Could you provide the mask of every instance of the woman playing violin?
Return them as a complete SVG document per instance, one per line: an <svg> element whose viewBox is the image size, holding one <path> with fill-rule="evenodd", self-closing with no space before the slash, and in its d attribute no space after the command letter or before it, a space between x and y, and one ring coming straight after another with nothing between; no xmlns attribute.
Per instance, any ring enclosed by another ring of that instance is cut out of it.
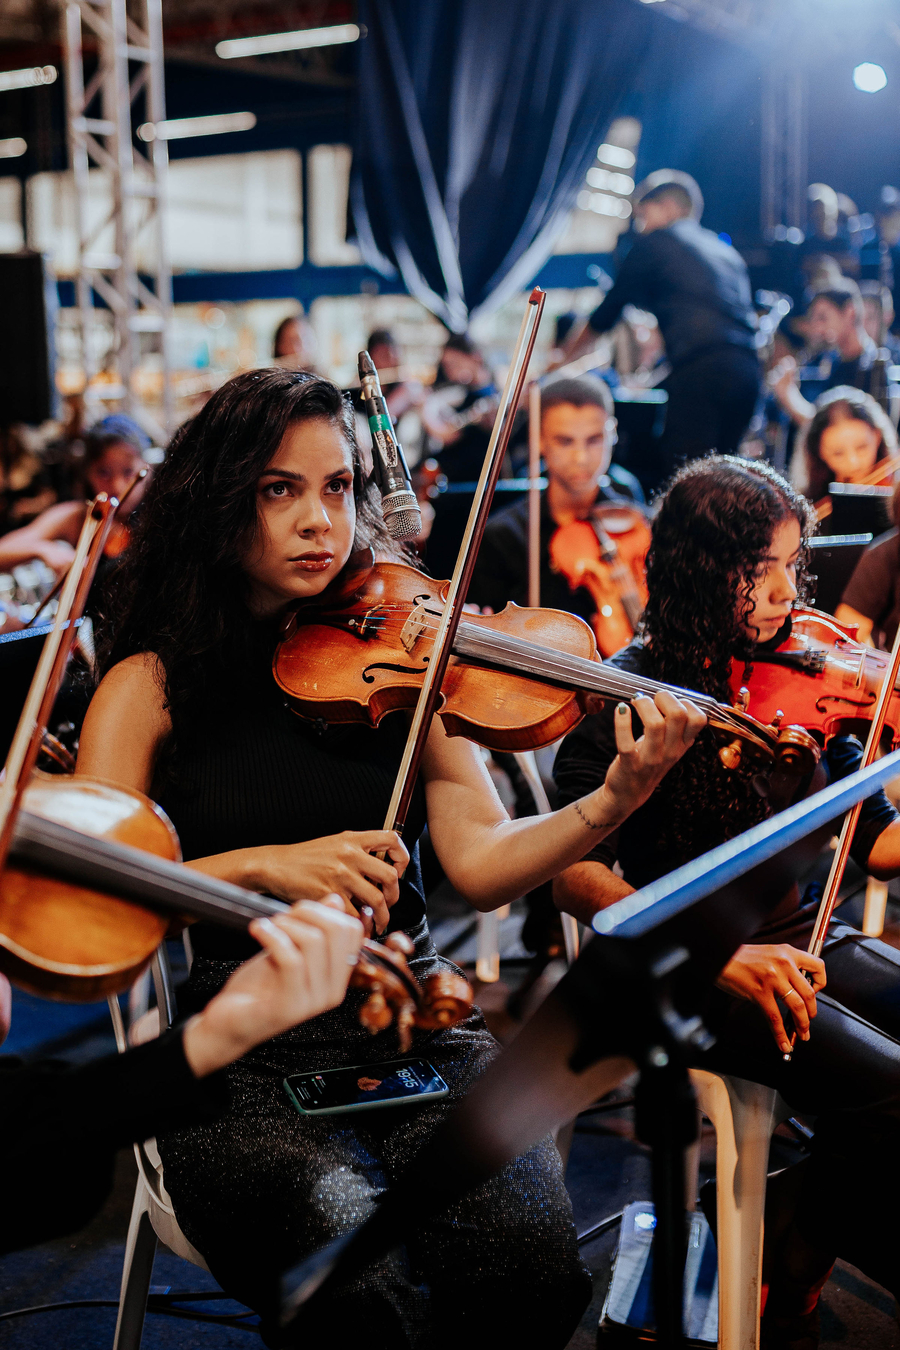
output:
<svg viewBox="0 0 900 1350"><path fill-rule="evenodd" d="M169 811L193 868L286 900L337 892L380 931L404 929L416 945L412 966L419 977L441 968L426 923L415 841L427 822L438 858L455 888L478 908L492 910L570 866L648 797L704 724L698 710L667 695L641 701L644 732L635 742L628 716L619 715L618 750L605 784L553 816L509 821L473 746L433 726L404 841L381 828L406 736L405 717L392 714L376 729L305 722L286 709L270 668L284 612L338 580L353 551L370 545L383 560L399 558L378 513L376 491L363 485L351 407L332 384L307 374L267 369L231 379L176 436L148 494L138 536L121 578L120 616L104 679L87 714L78 771L149 792ZM261 1311L269 1338L278 1273L361 1220L442 1118L446 1105L341 1117L299 1118L281 1088L287 1073L370 1063L397 1055L391 1031L370 1038L356 1023L357 995L340 1007L257 1049L230 1072L232 1111L218 1124L165 1136L158 1142L179 1222L227 1292ZM408 1250L381 1262L329 1299L307 1336L340 1330L373 1346L489 1344L500 1335L548 1347L565 1345L589 1296L556 1151L547 1141L453 1210L426 1224ZM418 1036L411 1052L432 1061L457 1098L489 1059L495 1047L478 1013L452 1030ZM184 1008L200 1008L255 947L246 938L198 926Z"/></svg>
<svg viewBox="0 0 900 1350"><path fill-rule="evenodd" d="M105 491L122 502L106 551L108 556L118 555L127 545L130 535L127 522L141 501L145 483L135 481L140 470L145 467L139 428L128 426L129 419L117 417L107 419L115 425L108 427L101 423L87 434L83 459L79 463L81 499L57 503L43 512L29 524L0 538L0 570L8 571L22 563L38 557L58 574L65 572L71 563L86 511L86 501Z"/></svg>
<svg viewBox="0 0 900 1350"><path fill-rule="evenodd" d="M891 422L878 403L868 394L847 385L828 390L817 400L814 414L806 430L795 478L802 491L815 502L827 497L830 482L859 484L872 483L877 464L896 455L898 450L897 435ZM884 482L890 484L894 475L887 470Z"/></svg>
<svg viewBox="0 0 900 1350"><path fill-rule="evenodd" d="M878 1218L900 1201L896 1157L900 1139L900 952L841 923L833 922L822 960L806 954L817 903L802 903L796 890L785 897L765 927L725 966L705 1013L718 1044L697 1063L775 1087L794 1110L816 1114L816 1132L793 1220L780 1249L764 1318L764 1345L811 1348L817 1344L815 1300L836 1255L842 1255L891 1290L900 1292L900 1241ZM732 660L750 662L761 647L780 645L789 631L791 607L806 585L804 545L812 522L809 506L773 469L715 456L681 469L661 503L648 556L648 601L639 638L612 659L623 668L727 699ZM706 732L645 804L619 830L562 873L555 884L556 903L583 920L633 890L749 827L769 814L767 802L739 770L726 770ZM609 716L591 715L569 734L558 755L555 774L562 802L601 784L613 757ZM883 879L900 873L900 818L881 792L866 801L852 851L859 865ZM825 757L831 775L841 776L859 765L860 743L848 737L832 740ZM792 1023L800 1042L790 1063L784 1060Z"/></svg>

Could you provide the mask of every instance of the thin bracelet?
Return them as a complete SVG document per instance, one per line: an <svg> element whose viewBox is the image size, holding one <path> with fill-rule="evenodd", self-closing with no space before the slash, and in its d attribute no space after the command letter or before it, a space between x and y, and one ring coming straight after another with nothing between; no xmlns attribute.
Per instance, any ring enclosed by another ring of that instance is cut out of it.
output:
<svg viewBox="0 0 900 1350"><path fill-rule="evenodd" d="M602 823L594 823L587 817L581 808L579 802L575 801L573 804L575 810L584 823L593 831L602 828Z"/></svg>

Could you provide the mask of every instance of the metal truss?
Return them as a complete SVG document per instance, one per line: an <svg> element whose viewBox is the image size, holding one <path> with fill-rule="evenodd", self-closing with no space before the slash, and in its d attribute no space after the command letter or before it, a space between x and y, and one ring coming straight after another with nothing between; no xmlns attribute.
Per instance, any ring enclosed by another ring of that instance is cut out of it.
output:
<svg viewBox="0 0 900 1350"><path fill-rule="evenodd" d="M165 117L161 0L66 0L63 10L63 43L65 55L68 139L74 186L78 251L76 295L86 380L97 376L95 296L107 306L113 318L114 341L108 364L120 380L122 404L162 443L173 425L168 342L171 308L171 278L163 228L168 158L166 140L157 137L142 147L134 137L133 115L135 102L142 94L146 115L139 120L159 124ZM134 389L141 333L157 333L162 363L162 425L158 424L137 401ZM102 169L112 188L109 212L95 223L90 218L89 170ZM99 252L98 243L112 225L114 241L112 252ZM138 235L141 243L141 276L138 272Z"/></svg>
<svg viewBox="0 0 900 1350"><path fill-rule="evenodd" d="M769 241L783 236L781 229L805 231L807 208L807 105L805 76L799 62L787 63L774 60L766 70L763 81L761 117L762 145L761 224L764 235Z"/></svg>

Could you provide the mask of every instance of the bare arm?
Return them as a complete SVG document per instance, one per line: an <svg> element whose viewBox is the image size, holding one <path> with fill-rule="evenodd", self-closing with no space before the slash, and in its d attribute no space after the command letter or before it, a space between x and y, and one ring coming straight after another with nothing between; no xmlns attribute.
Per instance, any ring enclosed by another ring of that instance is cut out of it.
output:
<svg viewBox="0 0 900 1350"><path fill-rule="evenodd" d="M59 572L69 565L74 554L74 548L85 514L84 503L66 502L52 506L28 525L0 537L0 571L8 571L21 563L40 557L50 567Z"/></svg>
<svg viewBox="0 0 900 1350"><path fill-rule="evenodd" d="M814 406L803 397L796 381L797 369L796 363L792 357L786 357L770 375L770 382L776 398L780 405L797 426L802 427L811 420L815 412Z"/></svg>
<svg viewBox="0 0 900 1350"><path fill-rule="evenodd" d="M603 864L592 860L575 862L558 875L553 884L553 899L557 908L572 915L582 923L589 926L596 913L632 893L634 888Z"/></svg>
<svg viewBox="0 0 900 1350"><path fill-rule="evenodd" d="M408 862L408 852L395 832L376 831L345 831L327 838L294 844L237 849L189 862L188 866L212 876L292 902L302 899L319 899L335 892L356 909L370 908L379 932L388 925L390 907L399 899L399 878ZM149 794L159 753L171 730L171 721L165 707L164 689L158 660L146 652L126 659L108 673L96 692L86 716L80 741L77 772ZM381 861L375 854L386 851L391 861Z"/></svg>
<svg viewBox="0 0 900 1350"><path fill-rule="evenodd" d="M634 703L644 724L644 734L635 743L631 730L630 708L616 718L617 755L601 788L553 814L510 821L473 746L459 738L448 738L438 722L433 729L424 760L429 826L434 849L452 885L476 907L485 911L496 909L548 880L584 857L591 847L612 832L648 797L705 726L705 718L695 707L661 692L654 701L644 697Z"/></svg>

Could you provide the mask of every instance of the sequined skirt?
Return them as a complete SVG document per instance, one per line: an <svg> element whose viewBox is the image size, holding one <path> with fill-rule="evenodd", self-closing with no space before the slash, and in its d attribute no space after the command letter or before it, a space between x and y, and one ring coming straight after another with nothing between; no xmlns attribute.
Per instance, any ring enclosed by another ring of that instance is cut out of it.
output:
<svg viewBox="0 0 900 1350"><path fill-rule="evenodd" d="M180 1225L227 1293L261 1312L266 1344L280 1344L275 1315L278 1274L338 1235L360 1224L498 1049L477 1010L459 1026L439 1032L416 1032L409 1055L429 1060L449 1085L450 1095L440 1102L328 1117L301 1116L288 1099L282 1082L288 1074L397 1059L396 1034L390 1030L372 1036L358 1025L358 1012L365 995L352 990L342 1005L262 1045L229 1069L230 1110L215 1123L166 1135L158 1140L167 1185ZM436 1218L429 1216L401 1249L344 1282L319 1303L314 1322L299 1327L297 1344L333 1343L338 1324L342 1337L363 1336L368 1350L416 1347L523 1345L565 1346L590 1296L590 1281L580 1260L558 1152L549 1138ZM222 985L237 963L196 959L181 1003L187 1012L203 1005ZM417 948L410 964L420 979L451 964L436 955L425 922L409 933Z"/></svg>

